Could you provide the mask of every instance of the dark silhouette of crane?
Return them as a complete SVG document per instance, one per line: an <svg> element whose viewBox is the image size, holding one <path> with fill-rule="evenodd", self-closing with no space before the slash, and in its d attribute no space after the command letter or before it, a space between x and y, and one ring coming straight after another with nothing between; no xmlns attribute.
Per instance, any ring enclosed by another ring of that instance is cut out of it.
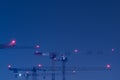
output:
<svg viewBox="0 0 120 80"><path fill-rule="evenodd" d="M8 68L9 70L14 72L15 73L15 77L20 76L22 75L18 74L16 74L20 71L25 71L27 73L24 75L26 78L26 80L28 80L28 77L31 76L32 76L32 80L37 80L37 75L38 77L37 72L38 71L43 71L45 70L39 67L33 66L35 67L29 68L14 68L10 65L8 65ZM33 74L28 73L31 72Z"/></svg>
<svg viewBox="0 0 120 80"><path fill-rule="evenodd" d="M108 63L106 66L102 67L78 67L70 66L72 67L68 66L65 66L66 60L67 62L67 58L65 59L64 57L63 59L65 60L61 61L63 62L62 68L61 66L55 66L54 69L54 75L53 77L53 67L51 66L41 66L43 67L39 66L35 66L31 68L15 68L10 65L8 65L8 68L9 70L14 72L15 73L15 77L21 76L22 75L17 73L21 71L26 72L24 75L24 76L26 79L27 80L28 80L29 76L32 76L32 80L37 80L37 76L41 75L37 72L42 72L46 73L46 71L52 72L52 73L51 73L53 78L51 79L55 79L55 71L57 71L61 72L62 70L62 80L66 80L66 76L64 75L66 75L66 71L72 71L70 72L74 71L72 72L79 71L100 71L111 70L111 67ZM43 79L45 79L46 75L45 76L44 74Z"/></svg>
<svg viewBox="0 0 120 80"><path fill-rule="evenodd" d="M50 57L52 63L51 67L41 67L43 68L39 67L33 67L29 69L27 68L11 68L9 65L9 70L14 71L12 72L17 73L19 71L29 71L33 73L31 75L33 80L37 80L37 75L38 77L37 71L42 71L46 72L47 71L51 71L52 73L51 72L52 78L52 80L55 80L55 75L56 75L55 71L62 71L62 80L66 80L65 74L66 76L66 71L72 71L73 69L73 72L78 71L88 71L93 70L91 71L96 70L98 71L99 69L100 71L103 70L111 70L110 66L111 67L108 63L107 67L66 67L66 63L68 60L68 58L63 54L59 57L61 58L57 58L57 56L55 52L51 52L53 53L49 52L46 53L37 51L34 53L37 55L45 56L49 56L49 59ZM37 45L35 47L25 46L20 46L16 47L16 42L17 41L13 40L9 43L5 44L0 44L0 49L4 49L8 48L13 49L37 49L41 46ZM60 67L56 67L55 64L57 61L61 61L62 62L62 66ZM76 49L73 51L76 53L78 53L78 50ZM26 78L27 80L28 78L28 72ZM112 49L112 53L114 50L115 49ZM29 75L30 77L30 74Z"/></svg>
<svg viewBox="0 0 120 80"><path fill-rule="evenodd" d="M104 67L66 67L66 62L67 64L68 58L64 55L66 54L61 54L60 58L57 58L57 53L53 52L52 53L46 52L47 53L43 52L36 51L35 53L36 55L45 56L49 56L52 61L52 65L51 69L52 73L52 80L55 80L55 71L57 70L58 71L62 71L62 80L66 80L65 74L66 76L66 71L74 71L72 72L81 71L100 71L107 70L111 70L111 68L110 64L108 64ZM60 69L55 69L58 68L57 66L56 68L55 64L56 60L57 61L62 62L62 66L60 67L59 68ZM78 53L78 50L75 50L75 53Z"/></svg>
<svg viewBox="0 0 120 80"><path fill-rule="evenodd" d="M15 47L16 43L16 41L14 40L12 40L8 43L0 44L0 49L12 48Z"/></svg>

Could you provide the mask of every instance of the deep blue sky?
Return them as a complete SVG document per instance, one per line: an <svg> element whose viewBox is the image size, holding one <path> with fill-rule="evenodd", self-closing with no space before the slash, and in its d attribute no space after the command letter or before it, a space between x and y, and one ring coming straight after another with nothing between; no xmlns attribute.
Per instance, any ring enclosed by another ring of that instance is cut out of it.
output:
<svg viewBox="0 0 120 80"><path fill-rule="evenodd" d="M120 9L119 1L117 0L63 0L1 0L0 3L0 43L4 43L8 42L12 39L15 39L17 41L17 45L30 46L37 44L40 44L41 47L40 50L45 52L46 51L56 51L60 52L60 51L64 52L69 51L67 52L72 52L75 48L79 49L81 53L69 57L68 66L70 65L79 66L104 66L108 63L112 65L112 71L99 71L78 72L76 75L67 77L67 80L120 80L119 73L120 75L120 65L119 61L120 55L119 49L120 45L120 36L119 38L120 32L120 17L120 13L119 9ZM22 80L20 79L16 79L14 78L12 72L6 69L8 64L12 64L16 67L31 67L34 65L38 65L36 64L41 63L44 65L50 65L50 61L48 57L37 57L33 55L33 54L35 50L7 50L3 49L5 50L0 50L0 64L1 62L0 71L0 79L3 80ZM111 49L114 48L115 50L115 54L111 56ZM103 55L96 55L98 51L103 51ZM85 54L90 51L94 54L92 55L87 55ZM51 80L51 79L50 75L46 80ZM57 80L61 80L61 77L58 77ZM57 64L60 65L60 63Z"/></svg>

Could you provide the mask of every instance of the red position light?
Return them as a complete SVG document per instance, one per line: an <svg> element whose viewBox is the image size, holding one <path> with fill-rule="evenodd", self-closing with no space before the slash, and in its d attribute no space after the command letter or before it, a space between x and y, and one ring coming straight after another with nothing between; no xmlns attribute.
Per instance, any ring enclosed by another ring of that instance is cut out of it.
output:
<svg viewBox="0 0 120 80"><path fill-rule="evenodd" d="M12 40L11 43L14 44L17 42L14 40Z"/></svg>
<svg viewBox="0 0 120 80"><path fill-rule="evenodd" d="M109 64L106 65L107 68L111 68L111 65Z"/></svg>
<svg viewBox="0 0 120 80"><path fill-rule="evenodd" d="M16 44L16 40L12 40L9 44L11 46L17 45Z"/></svg>

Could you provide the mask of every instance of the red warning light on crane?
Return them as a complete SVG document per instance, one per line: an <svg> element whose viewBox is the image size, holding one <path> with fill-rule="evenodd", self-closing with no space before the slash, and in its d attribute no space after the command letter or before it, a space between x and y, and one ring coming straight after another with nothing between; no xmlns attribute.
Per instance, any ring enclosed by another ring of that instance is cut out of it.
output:
<svg viewBox="0 0 120 80"><path fill-rule="evenodd" d="M16 44L16 40L12 40L9 44L9 46L15 46Z"/></svg>
<svg viewBox="0 0 120 80"><path fill-rule="evenodd" d="M111 68L111 65L109 64L106 65L107 68Z"/></svg>

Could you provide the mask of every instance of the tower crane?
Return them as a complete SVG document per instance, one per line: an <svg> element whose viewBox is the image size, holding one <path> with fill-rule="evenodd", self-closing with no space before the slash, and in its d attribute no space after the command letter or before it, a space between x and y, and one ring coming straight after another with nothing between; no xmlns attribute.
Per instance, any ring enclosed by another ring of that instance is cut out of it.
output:
<svg viewBox="0 0 120 80"><path fill-rule="evenodd" d="M68 58L63 54L59 57L61 58L57 58L57 57L56 53L52 52L52 53L47 52L47 53L36 51L35 54L38 55L45 56L49 56L50 60L51 58L52 66L48 67L41 67L43 68L39 67L35 67L35 66L31 68L13 68L9 66L9 70L14 71L12 72L17 73L19 71L28 71L32 72L31 77L32 75L33 80L37 80L37 76L36 78L37 74L37 71L45 71L43 72L47 71L51 71L52 73L52 80L55 80L55 71L62 71L62 80L66 80L65 73L66 75L66 71L72 71L73 69L73 72L78 71L84 71L89 70L87 71L93 70L91 71L96 70L101 70L99 71L104 70L111 70L111 66L108 64L106 68L106 66L104 67L66 67L66 63L68 60ZM13 48L24 49L33 49L31 48L35 49L37 48L37 49L41 46L37 45L35 46L37 47L23 46L16 47L16 42L17 41L13 40L9 43L5 44L0 44L0 49L4 49L8 48L13 49L11 48L15 49ZM56 67L55 64L56 61L60 61L62 62L62 66ZM113 52L115 51L112 47L112 52ZM79 50L75 50L76 54L78 51ZM26 79L28 79L28 72L27 75Z"/></svg>

